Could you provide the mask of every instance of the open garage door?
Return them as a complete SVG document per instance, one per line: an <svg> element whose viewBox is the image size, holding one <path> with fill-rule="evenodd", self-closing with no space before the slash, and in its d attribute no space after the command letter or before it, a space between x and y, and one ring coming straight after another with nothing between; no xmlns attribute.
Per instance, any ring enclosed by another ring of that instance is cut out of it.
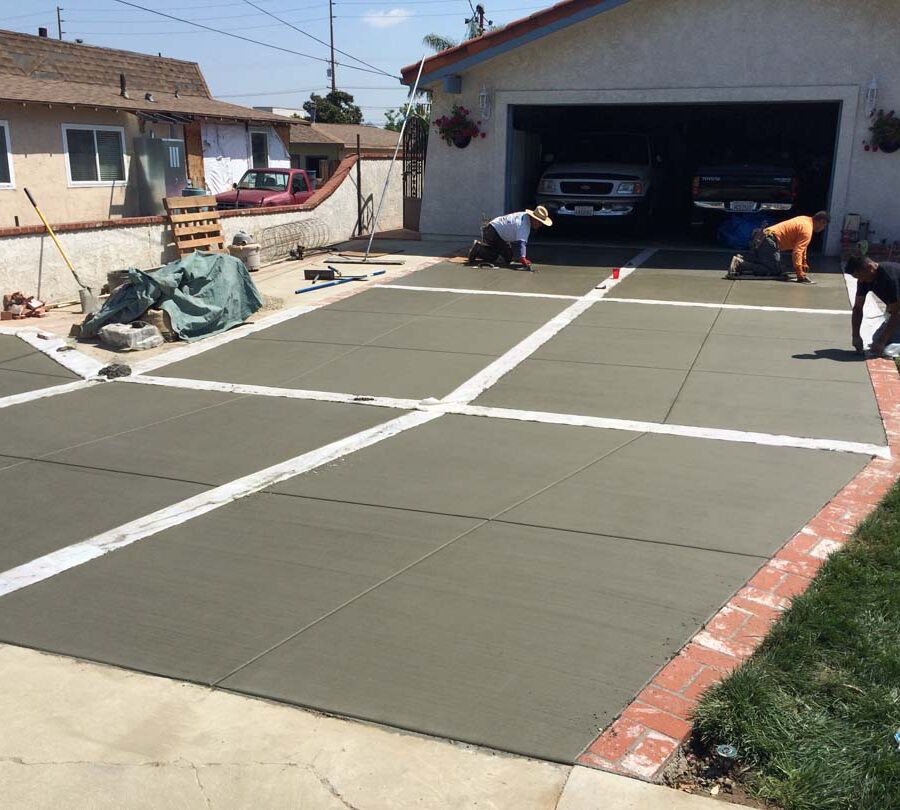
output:
<svg viewBox="0 0 900 810"><path fill-rule="evenodd" d="M506 182L507 210L520 210L538 203L546 205L561 226L545 237L607 238L640 232L673 242L721 242L728 234L722 223L771 224L794 215L828 209L840 108L840 102L617 105L520 105L512 107Z"/></svg>

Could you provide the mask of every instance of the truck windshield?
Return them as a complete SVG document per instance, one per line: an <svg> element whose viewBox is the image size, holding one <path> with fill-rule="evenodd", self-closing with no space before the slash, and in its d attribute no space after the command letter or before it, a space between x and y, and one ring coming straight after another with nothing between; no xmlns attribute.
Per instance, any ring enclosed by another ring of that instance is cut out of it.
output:
<svg viewBox="0 0 900 810"><path fill-rule="evenodd" d="M563 145L556 160L563 162L592 162L638 164L645 165L650 162L650 153L648 139L641 135L606 133L581 133Z"/></svg>
<svg viewBox="0 0 900 810"><path fill-rule="evenodd" d="M245 173L238 184L238 189L251 189L273 191L285 191L287 187L289 175L287 172L283 172L252 170Z"/></svg>

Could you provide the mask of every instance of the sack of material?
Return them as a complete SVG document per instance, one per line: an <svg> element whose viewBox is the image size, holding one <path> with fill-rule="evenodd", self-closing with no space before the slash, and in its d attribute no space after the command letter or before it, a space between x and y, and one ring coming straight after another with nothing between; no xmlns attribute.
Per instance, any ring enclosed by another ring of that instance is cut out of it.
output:
<svg viewBox="0 0 900 810"><path fill-rule="evenodd" d="M116 350L125 351L140 350L154 348L163 344L164 340L159 330L153 325L140 321L134 321L127 324L109 324L99 329L99 338L103 345Z"/></svg>
<svg viewBox="0 0 900 810"><path fill-rule="evenodd" d="M242 322L263 306L262 299L243 262L231 255L198 251L148 273L132 267L129 271L129 281L114 292L99 311L88 316L82 325L81 337L94 337L107 324L131 322L139 318L152 306L163 309L169 316L173 332L182 340L191 341L223 332Z"/></svg>

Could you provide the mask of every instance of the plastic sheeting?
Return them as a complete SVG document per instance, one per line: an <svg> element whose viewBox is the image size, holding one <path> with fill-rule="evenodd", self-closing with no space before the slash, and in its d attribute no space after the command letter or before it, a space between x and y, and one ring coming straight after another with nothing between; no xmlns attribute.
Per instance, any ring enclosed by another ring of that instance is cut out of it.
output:
<svg viewBox="0 0 900 810"><path fill-rule="evenodd" d="M262 299L243 262L231 255L197 251L155 271L145 272L135 268L129 268L129 282L116 290L109 298L99 312L89 315L81 326L82 337L94 337L104 325L114 323L129 323L140 317L152 306L158 306L168 314L174 332L183 340L190 341L223 332L244 321L262 307Z"/></svg>
<svg viewBox="0 0 900 810"><path fill-rule="evenodd" d="M214 195L231 189L234 183L239 181L245 171L251 167L250 132L242 125L202 124L201 129L206 185ZM290 168L290 155L283 142L272 127L254 128L254 132L263 129L267 132L267 142L269 157L269 168Z"/></svg>

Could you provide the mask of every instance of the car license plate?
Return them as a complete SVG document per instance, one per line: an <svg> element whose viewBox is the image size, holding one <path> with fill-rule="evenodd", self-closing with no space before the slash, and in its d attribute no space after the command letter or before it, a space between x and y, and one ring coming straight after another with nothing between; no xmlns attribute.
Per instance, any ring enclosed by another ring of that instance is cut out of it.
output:
<svg viewBox="0 0 900 810"><path fill-rule="evenodd" d="M594 210L593 205L574 205L574 214L577 216L593 216Z"/></svg>
<svg viewBox="0 0 900 810"><path fill-rule="evenodd" d="M757 203L750 201L732 201L730 205L730 210L737 212L752 212L756 210Z"/></svg>

